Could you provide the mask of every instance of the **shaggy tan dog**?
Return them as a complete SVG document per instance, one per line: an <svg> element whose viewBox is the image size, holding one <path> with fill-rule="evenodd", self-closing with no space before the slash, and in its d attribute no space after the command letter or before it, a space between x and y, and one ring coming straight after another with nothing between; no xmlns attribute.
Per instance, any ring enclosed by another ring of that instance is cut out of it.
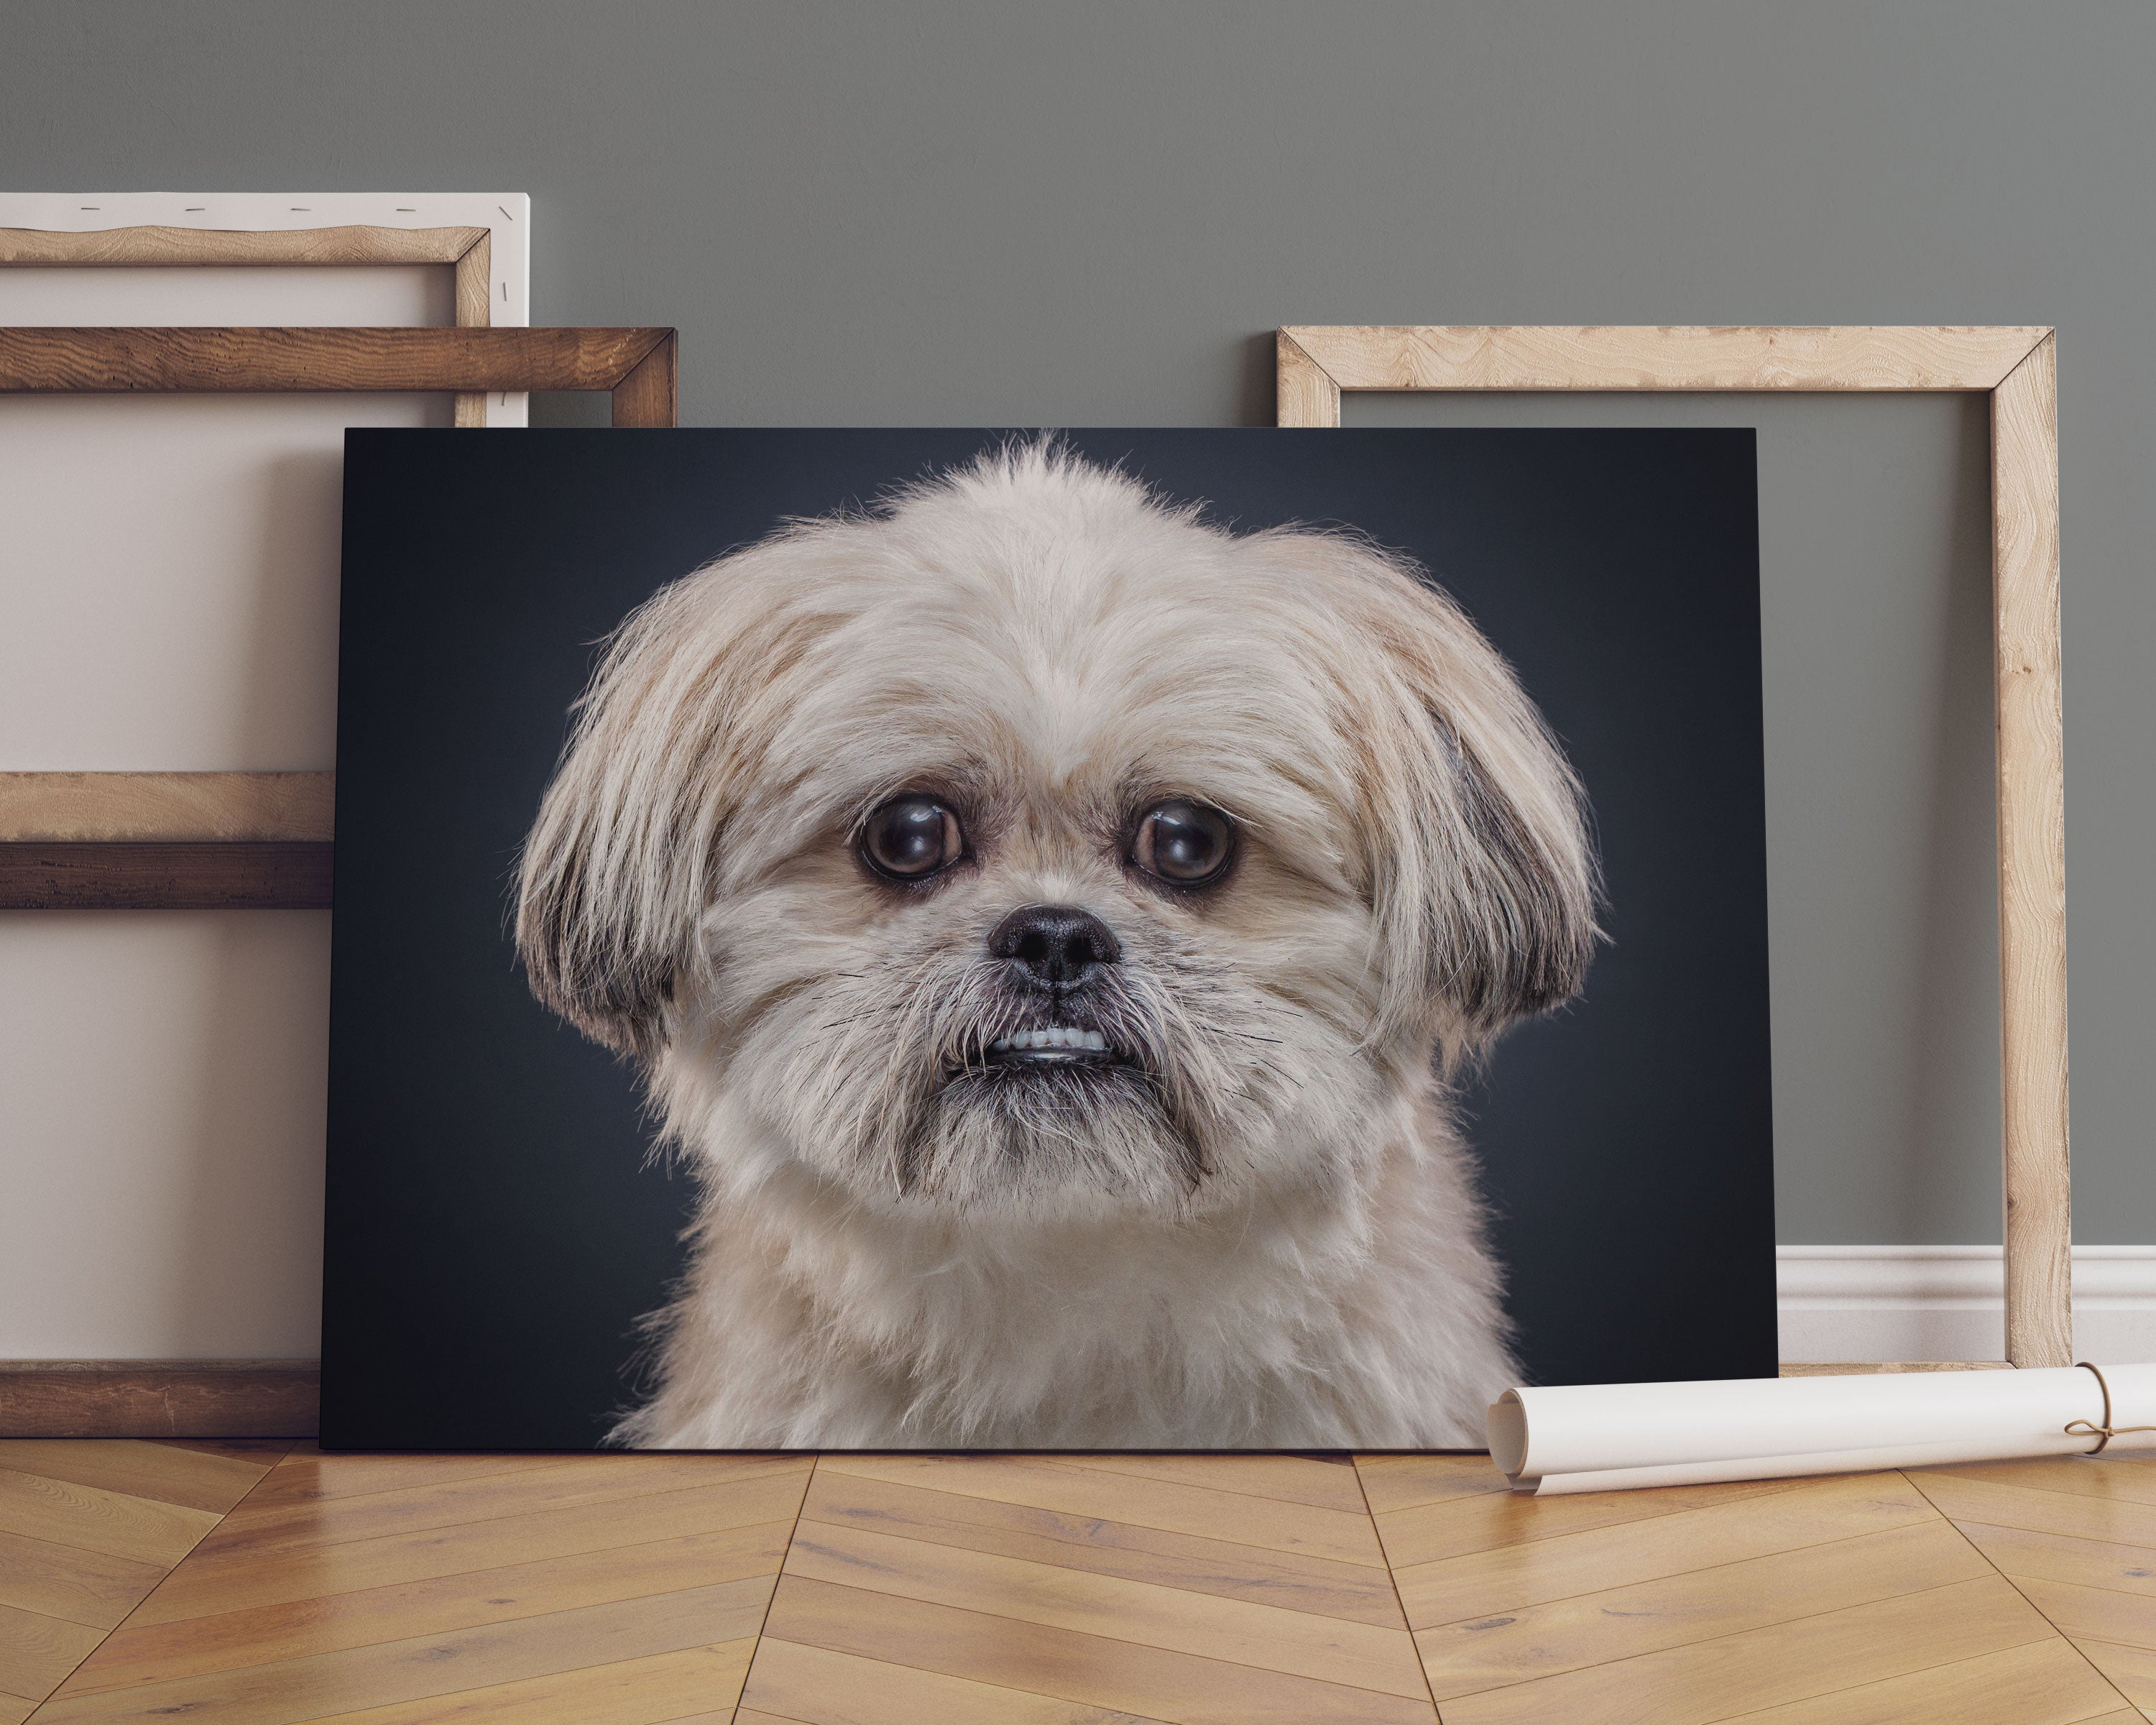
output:
<svg viewBox="0 0 2156 1725"><path fill-rule="evenodd" d="M535 992L590 1034L639 1060L666 1132L701 1182L690 1269L663 1327L660 1387L614 1440L662 1446L1381 1447L1479 1444L1486 1404L1515 1377L1469 1158L1449 1117L1445 1078L1507 1023L1573 994L1594 941L1594 869L1578 785L1510 670L1459 609L1406 565L1347 535L1290 530L1235 536L1049 445L1009 448L862 515L795 524L664 589L630 616L610 644L526 845L517 935Z"/></svg>

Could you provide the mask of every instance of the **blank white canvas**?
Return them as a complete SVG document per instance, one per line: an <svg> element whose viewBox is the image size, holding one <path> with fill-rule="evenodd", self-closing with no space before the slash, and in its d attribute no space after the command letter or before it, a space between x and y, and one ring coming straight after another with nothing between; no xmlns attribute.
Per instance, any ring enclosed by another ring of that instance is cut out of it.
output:
<svg viewBox="0 0 2156 1725"><path fill-rule="evenodd" d="M0 912L0 1358L295 1358L318 1354L328 984L327 912ZM448 426L449 395L0 398L0 769L329 769L333 764L342 438L346 426ZM452 269L443 267L0 270L0 325L445 325L454 321ZM68 223L5 198L0 226L114 225L162 217L116 210ZM498 323L523 323L521 260L512 256L519 301Z"/></svg>

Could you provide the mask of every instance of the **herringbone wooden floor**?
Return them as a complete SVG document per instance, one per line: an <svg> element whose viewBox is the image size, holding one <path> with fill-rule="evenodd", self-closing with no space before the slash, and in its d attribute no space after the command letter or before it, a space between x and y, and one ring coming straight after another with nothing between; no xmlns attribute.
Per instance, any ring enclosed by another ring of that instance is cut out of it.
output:
<svg viewBox="0 0 2156 1725"><path fill-rule="evenodd" d="M0 1725L198 1718L235 1725L335 1720L341 1725L1503 1725L1514 1721L1764 1725L2117 1725L2156 1717L2156 1462L2079 1460L1529 1501L1512 1497L1481 1456L333 1455L284 1444L18 1441L0 1445Z"/></svg>

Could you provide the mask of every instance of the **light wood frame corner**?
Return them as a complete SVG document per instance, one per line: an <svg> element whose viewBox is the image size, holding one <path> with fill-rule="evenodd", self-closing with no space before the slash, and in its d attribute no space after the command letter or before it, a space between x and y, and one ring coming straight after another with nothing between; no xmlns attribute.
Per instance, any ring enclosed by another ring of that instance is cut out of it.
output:
<svg viewBox="0 0 2156 1725"><path fill-rule="evenodd" d="M1345 392L1951 392L1987 395L1991 414L1997 812L1999 887L2006 1355L2013 1366L2052 1367L2072 1363L2056 333L2051 326L1287 326L1277 331L1277 424L1287 427L1338 427Z"/></svg>

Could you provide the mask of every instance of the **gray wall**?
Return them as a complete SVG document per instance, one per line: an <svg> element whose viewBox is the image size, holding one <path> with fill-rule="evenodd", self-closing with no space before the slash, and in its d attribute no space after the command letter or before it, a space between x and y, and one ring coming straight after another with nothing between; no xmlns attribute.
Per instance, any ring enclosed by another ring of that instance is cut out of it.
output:
<svg viewBox="0 0 2156 1725"><path fill-rule="evenodd" d="M2061 336L2076 1235L2090 1242L2156 1240L2148 999L2156 924L2147 892L2156 712L2151 285L2156 280L2156 10L2142 4L424 4L12 0L0 14L0 170L13 189L526 189L535 197L535 321L680 326L686 424L1260 424L1271 413L1268 331L1279 322L2051 322ZM1996 1240L1996 1000L1991 912L1983 420L1948 398L1359 403L1353 423L1633 423L1669 417L1761 427L1782 1238L1826 1243Z"/></svg>

